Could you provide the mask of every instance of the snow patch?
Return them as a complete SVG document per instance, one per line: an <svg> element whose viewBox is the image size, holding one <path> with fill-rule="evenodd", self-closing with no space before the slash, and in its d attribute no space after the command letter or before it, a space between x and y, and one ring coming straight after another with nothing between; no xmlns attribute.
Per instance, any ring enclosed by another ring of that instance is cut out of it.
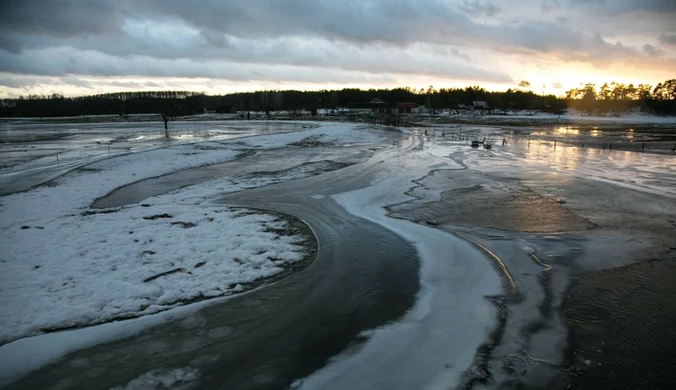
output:
<svg viewBox="0 0 676 390"><path fill-rule="evenodd" d="M4 230L0 243L4 249L3 261L0 265L0 308L4 314L0 320L0 342L4 343L43 331L93 324L154 313L188 301L229 294L241 290L241 285L278 274L289 264L304 258L304 239L299 236L291 236L280 233L289 225L273 216L228 208L165 203L146 207L134 206L111 213L67 216L60 219L41 222L41 229L16 227Z"/></svg>
<svg viewBox="0 0 676 390"><path fill-rule="evenodd" d="M200 375L198 369L186 368L178 368L174 369L158 369L152 370L134 379L124 386L117 386L110 389L113 390L138 390L155 389L162 390L166 389L179 390L186 390L194 388Z"/></svg>

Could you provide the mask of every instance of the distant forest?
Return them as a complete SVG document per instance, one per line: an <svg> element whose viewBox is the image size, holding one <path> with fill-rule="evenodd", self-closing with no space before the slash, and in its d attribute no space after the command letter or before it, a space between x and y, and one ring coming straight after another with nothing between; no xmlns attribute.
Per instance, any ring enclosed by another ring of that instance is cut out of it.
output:
<svg viewBox="0 0 676 390"><path fill-rule="evenodd" d="M369 102L373 99L381 99L387 102L413 102L437 111L472 106L473 101L486 101L491 112L506 114L510 111L524 110L539 111L561 114L568 108L574 108L586 115L621 115L628 112L637 112L656 115L676 115L676 78L652 86L647 84L629 85L614 82L600 86L590 83L570 90L562 97L539 95L528 89L530 83L523 81L518 89L510 89L504 92L491 92L478 86L448 89L436 89L432 86L426 89L415 90L408 87L391 89L354 89L307 91L294 90L245 92L220 95L180 91L121 92L79 97L67 97L57 94L46 96L31 95L14 99L0 99L0 117L51 117L93 115L163 114L173 116L190 115L207 111L225 113L240 111L254 111L265 112L285 110L295 114L303 111L315 113L320 109L334 109L348 106L352 103Z"/></svg>

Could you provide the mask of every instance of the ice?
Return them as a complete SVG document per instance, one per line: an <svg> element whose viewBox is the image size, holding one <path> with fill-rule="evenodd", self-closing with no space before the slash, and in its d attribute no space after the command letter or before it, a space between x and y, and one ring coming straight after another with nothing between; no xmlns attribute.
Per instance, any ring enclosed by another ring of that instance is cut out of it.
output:
<svg viewBox="0 0 676 390"><path fill-rule="evenodd" d="M121 156L90 164L88 168L57 179L56 186L40 188L3 197L0 210L2 235L0 241L4 251L0 268L0 308L5 314L0 321L0 344L45 331L88 325L154 313L188 301L241 291L245 284L280 273L288 264L303 258L303 244L298 237L278 235L270 229L283 229L286 225L274 217L260 214L248 215L227 208L202 204L206 199L227 193L307 176L314 173L313 167L302 167L280 175L213 180L162 196L149 199L146 203L104 213L87 209L93 200L125 184L185 168L224 161L235 157L237 153L224 144L213 142L178 146ZM279 134L248 138L247 142L264 144L268 147L278 147L318 134L330 134L324 137L332 142L350 142L382 139L377 135L354 129L354 125L330 124L292 134Z"/></svg>
<svg viewBox="0 0 676 390"><path fill-rule="evenodd" d="M479 122L488 120L497 122L504 120L507 124L511 120L523 120L544 123L573 122L581 124L588 123L602 123L609 124L613 123L624 124L672 124L676 123L676 117L670 116L665 116L645 115L638 113L630 113L619 116L609 115L605 116L597 115L586 115L571 109L567 112L560 115L549 113L529 111L521 111L502 113L498 115L475 112L468 114L464 113L460 115L449 112L442 113L441 116L450 116Z"/></svg>
<svg viewBox="0 0 676 390"><path fill-rule="evenodd" d="M222 297L172 309L158 313L124 321L117 321L96 326L65 331L49 333L23 338L0 347L0 387L4 386L26 374L59 359L68 353L109 341L135 336L143 330L165 322L181 318L185 318L186 325L204 320L196 313L207 305L224 301L232 297Z"/></svg>
<svg viewBox="0 0 676 390"><path fill-rule="evenodd" d="M239 153L222 144L219 148L205 149L198 144L194 144L153 150L141 153L137 153L111 158L88 165L86 170L73 172L68 175L55 179L54 184L35 188L31 191L7 195L1 198L2 207L0 211L0 229L6 229L20 224L24 225L37 224L71 214L89 206L94 200L107 194L115 188L147 178L163 175L177 170L228 161L236 157Z"/></svg>
<svg viewBox="0 0 676 390"><path fill-rule="evenodd" d="M627 151L584 148L560 144L555 147L551 142L535 141L530 142L515 137L506 147L496 146L490 151L472 150L465 144L444 141L425 144L425 149L433 155L451 161L461 161L470 168L487 172L512 171L530 174L537 172L558 174L607 182L635 190L676 198L676 166L667 162L674 157L655 154ZM551 193L553 198L559 198L565 202L565 198Z"/></svg>
<svg viewBox="0 0 676 390"><path fill-rule="evenodd" d="M176 146L116 157L90 164L86 170L72 172L55 180L53 185L2 197L0 203L0 244L3 249L0 265L0 345L0 386L70 352L104 341L133 335L144 328L172 318L174 312L201 307L206 302L177 307L196 298L221 296L244 291L247 283L281 272L288 263L300 260L306 251L298 236L281 235L274 230L286 228L286 222L268 214L259 214L209 203L210 199L223 194L304 177L321 172L321 162L268 175L235 177L213 180L145 200L143 204L98 212L88 208L94 200L121 186L181 169L231 160L239 153L231 149L242 145L237 142L214 142ZM314 124L292 138L269 135L246 139L253 144L257 139L271 147L283 146L318 133L330 133L327 139L338 145L379 140L383 137L350 124L332 124L318 130ZM73 330L43 334L47 330L89 325L140 315L144 317Z"/></svg>
<svg viewBox="0 0 676 390"><path fill-rule="evenodd" d="M388 217L383 206L407 199L404 192L413 185L411 180L419 178L435 166L445 163L424 153L413 152L400 159L387 156L383 160L388 168L371 186L364 189L332 196L336 201L350 213L382 225L398 234L415 245L421 259L421 288L413 308L400 320L366 333L370 339L355 351L349 349L335 359L327 366L295 384L308 389L437 388L451 388L458 385L462 372L471 366L477 348L485 339L495 322L495 310L483 297L500 293L500 279L487 260L468 243L442 231L410 222Z"/></svg>
<svg viewBox="0 0 676 390"><path fill-rule="evenodd" d="M5 230L1 239L4 250L0 281L2 288L0 306L5 314L0 321L0 342L6 342L46 330L93 324L157 312L189 300L228 294L239 284L250 282L279 273L289 263L302 259L303 243L301 237L283 236L268 230L284 226L274 216L259 214L245 214L227 208L166 203L147 207L135 206L111 214L73 215L41 223L41 228L22 229L19 225Z"/></svg>
<svg viewBox="0 0 676 390"><path fill-rule="evenodd" d="M152 370L134 379L124 386L117 386L110 389L113 390L134 390L157 389L173 389L178 390L191 389L195 386L200 374L197 369L187 368L177 368L175 369L158 369Z"/></svg>
<svg viewBox="0 0 676 390"><path fill-rule="evenodd" d="M299 142L305 139L309 139L324 143L330 143L341 146L346 146L361 143L372 143L384 141L385 137L366 127L357 127L353 124L346 123L318 122L307 122L311 124L319 125L319 127L297 132L271 135L270 136L254 137L240 139L240 142L252 147L263 148L276 148Z"/></svg>

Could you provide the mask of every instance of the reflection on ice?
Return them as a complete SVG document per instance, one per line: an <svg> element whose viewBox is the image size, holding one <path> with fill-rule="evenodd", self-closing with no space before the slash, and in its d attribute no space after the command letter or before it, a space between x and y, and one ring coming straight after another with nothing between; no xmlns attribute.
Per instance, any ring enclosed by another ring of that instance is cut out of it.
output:
<svg viewBox="0 0 676 390"><path fill-rule="evenodd" d="M673 163L675 157L667 155L585 147L558 142L512 137L505 146L496 143L491 151L469 149L468 144L442 140L426 144L427 148L438 157L450 158L456 161L463 161L468 166L490 171L508 170L524 173L561 173L578 177L612 182L621 186L671 197L676 197L676 167ZM655 175L660 180L654 180Z"/></svg>
<svg viewBox="0 0 676 390"><path fill-rule="evenodd" d="M556 133L561 134L568 134L577 135L581 132L580 131L578 128L566 127L560 127L556 129Z"/></svg>

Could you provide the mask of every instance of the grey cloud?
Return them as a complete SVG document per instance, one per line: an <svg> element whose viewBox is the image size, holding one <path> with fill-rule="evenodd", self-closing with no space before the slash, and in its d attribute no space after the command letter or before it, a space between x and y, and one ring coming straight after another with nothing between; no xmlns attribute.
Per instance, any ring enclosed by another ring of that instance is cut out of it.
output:
<svg viewBox="0 0 676 390"><path fill-rule="evenodd" d="M51 1L29 0L3 0L0 4L0 33L9 31L32 34L42 34L63 37L85 34L96 34L119 31L123 16L119 9L115 7L113 2L97 0L59 0Z"/></svg>
<svg viewBox="0 0 676 390"><path fill-rule="evenodd" d="M646 14L650 17L656 17L670 19L673 27L673 17L676 16L676 1L672 0L611 0L607 1L603 0L570 0L570 5L575 8L581 8L593 12L600 18L615 17L624 15L631 16L635 16L639 14Z"/></svg>
<svg viewBox="0 0 676 390"><path fill-rule="evenodd" d="M219 48L225 48L231 46L230 42L224 33L219 32L215 32L208 30L200 30L200 36L203 37L206 42L210 45Z"/></svg>
<svg viewBox="0 0 676 390"><path fill-rule="evenodd" d="M178 0L121 0L105 2L101 0L40 2L36 0L21 1L11 0L3 3L0 21L0 31L47 37L86 37L91 42L90 35L111 35L115 37L104 38L107 44L120 40L125 21L130 18L168 23L181 21L197 29L204 40L213 47L228 47L228 36L250 39L268 39L282 36L315 37L361 44L384 43L399 46L420 42L461 44L464 40L473 44L518 46L524 42L510 40L515 34L503 34L516 26L509 23L487 25L475 22L466 14L491 16L500 11L494 0L461 0L454 2L439 0L289 0L281 1L259 0L204 0L199 2ZM657 0L639 1L629 0L605 1L569 0L573 5L597 10L600 16L635 11L652 12L660 15L676 12L676 0ZM524 34L549 32L547 26L555 27L556 20L548 21L535 17L517 26ZM548 33L550 45L543 45L541 41L534 47L525 48L539 50L542 46L557 47L559 35ZM16 51L18 45L30 45L36 42L14 40L1 46ZM560 8L558 0L544 0L541 7ZM578 33L571 29L564 34L563 39ZM534 30L532 24L547 25ZM476 42L477 36L485 36L480 42ZM565 16L557 15L558 20L564 20ZM139 38L126 36L126 40ZM123 41L122 47L130 46Z"/></svg>
<svg viewBox="0 0 676 390"><path fill-rule="evenodd" d="M49 77L25 75L18 75L10 75L0 78L0 86L17 89L24 89L42 86L55 86L57 87L67 85L85 88L92 88L91 83L75 76L57 77Z"/></svg>
<svg viewBox="0 0 676 390"><path fill-rule="evenodd" d="M350 72L370 73L370 77L386 77L386 73L415 74L497 82L509 80L509 76L499 71L501 65L488 62L491 71L465 53L465 49L478 47L485 51L531 56L545 53L565 60L586 62L599 66L668 54L653 46L633 48L609 42L594 34L591 14L607 15L643 12L664 20L674 12L676 1L652 0L642 2L626 0L607 1L545 0L539 6L516 0L513 6L525 10L534 8L532 13L519 12L516 19L502 15L511 9L500 10L495 0L310 0L222 0L185 1L181 0L81 0L37 1L0 0L0 71L61 76L69 73L91 75L163 75L167 77L202 77L227 78L226 72L237 80L274 77L274 65L317 72L327 70L343 81ZM502 18L489 24L478 22L475 18L495 16L499 11ZM676 36L665 29L659 41L666 49L668 41ZM430 54L415 48L426 44ZM548 17L536 13L542 9L546 10ZM227 70L215 68L230 63ZM168 26L178 26L175 32Z"/></svg>
<svg viewBox="0 0 676 390"><path fill-rule="evenodd" d="M661 57L665 55L664 51L661 49L649 44L645 44L642 49L643 53L648 57L650 58Z"/></svg>
<svg viewBox="0 0 676 390"><path fill-rule="evenodd" d="M542 0L540 4L540 8L545 12L560 8L559 0Z"/></svg>
<svg viewBox="0 0 676 390"><path fill-rule="evenodd" d="M17 89L24 88L36 85L35 79L29 80L25 78L11 77L2 77L0 80L0 86L3 86L9 88Z"/></svg>
<svg viewBox="0 0 676 390"><path fill-rule="evenodd" d="M17 41L17 37L12 37L11 34L7 33L4 34L0 33L0 48L7 50L13 53L18 53L21 51L22 45Z"/></svg>
<svg viewBox="0 0 676 390"><path fill-rule="evenodd" d="M665 45L676 46L676 33L672 34L668 34L662 33L658 38L659 42Z"/></svg>
<svg viewBox="0 0 676 390"><path fill-rule="evenodd" d="M473 16L483 16L492 17L500 12L501 8L496 5L489 2L476 0L465 0L459 7L465 12Z"/></svg>
<svg viewBox="0 0 676 390"><path fill-rule="evenodd" d="M354 82L383 82L392 81L391 76L385 74L375 75L335 70L326 70L277 65L278 66L251 64L245 67L233 63L213 62L201 62L186 60L165 60L148 57L130 58L113 57L94 52L68 52L63 49L48 51L27 52L15 60L7 61L7 52L0 51L0 63L11 63L5 71L10 73L31 75L36 74L55 76L68 73L114 77L131 75L149 77L212 78L234 81L286 81L320 83L328 80L345 83ZM47 64L46 58L52 58L51 63Z"/></svg>
<svg viewBox="0 0 676 390"><path fill-rule="evenodd" d="M271 42L236 41L226 52L221 50L205 52L200 45L185 45L186 51L178 50L174 52L170 50L160 53L152 49L144 53L141 49L137 53L136 61L146 61L139 59L147 57L170 60L165 62L168 72L177 67L179 60L205 60L211 62L228 62L248 66L252 64L267 65L288 65L300 67L365 72L376 74L392 73L405 74L421 74L440 77L452 76L458 79L481 80L496 82L509 81L509 77L503 73L487 71L478 67L467 64L469 57L457 48L443 46L439 48L425 45L404 51L373 47L361 48L348 45L335 45L320 41L309 44L297 39L284 39ZM21 55L14 55L0 51L0 71L57 75L68 73L95 75L118 75L126 68L116 68L115 57L126 57L123 52L117 52L120 46L116 46L112 53L89 50L81 50L67 47L39 50L30 50ZM25 57L32 58L27 61L21 61ZM48 56L54 60L44 61Z"/></svg>

